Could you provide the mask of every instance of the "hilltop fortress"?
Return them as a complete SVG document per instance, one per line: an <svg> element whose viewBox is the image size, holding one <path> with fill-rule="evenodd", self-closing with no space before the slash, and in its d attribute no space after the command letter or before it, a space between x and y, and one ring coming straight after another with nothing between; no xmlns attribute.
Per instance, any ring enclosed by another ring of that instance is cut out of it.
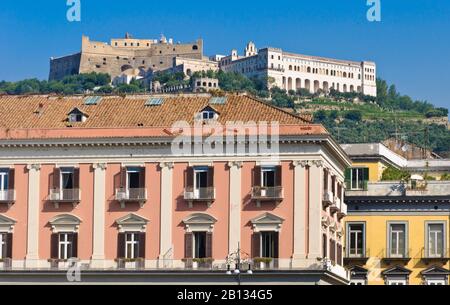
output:
<svg viewBox="0 0 450 305"><path fill-rule="evenodd" d="M50 69L49 80L59 80L68 75L93 72L110 74L113 79L121 75L125 72L143 76L150 70L156 71L163 70L173 67L175 58L198 60L203 60L203 42L200 38L195 42L186 44L174 43L172 39L166 39L163 35L159 40L153 39L134 39L131 35L126 34L124 39L112 39L110 44L102 42L92 41L86 36L82 36L82 41L81 52L63 57L50 59Z"/></svg>
<svg viewBox="0 0 450 305"><path fill-rule="evenodd" d="M214 55L208 58L203 53L203 41L199 39L193 43L174 43L172 39L167 39L162 35L160 39L134 39L127 33L124 39L112 39L110 44L102 42L91 41L88 36L82 36L82 43L81 52L71 55L58 58L51 58L49 80L59 80L68 75L93 72L110 74L114 82L129 82L132 78L139 79L146 78L151 80L152 72L163 71L174 71L183 72L188 76L197 71L220 70L240 73L250 77L255 77L267 79L268 87L276 86L286 90L296 90L305 89L312 93L329 92L333 89L340 92L357 92L376 97L376 63L369 61L349 61L290 53L278 48L265 48L258 50L253 42L249 42L244 50L244 55L239 55L237 49L232 49L230 56Z"/></svg>

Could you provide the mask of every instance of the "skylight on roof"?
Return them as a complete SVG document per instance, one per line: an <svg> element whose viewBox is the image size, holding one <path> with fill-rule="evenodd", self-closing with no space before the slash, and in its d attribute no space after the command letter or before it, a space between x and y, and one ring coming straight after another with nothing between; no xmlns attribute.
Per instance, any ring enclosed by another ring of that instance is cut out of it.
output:
<svg viewBox="0 0 450 305"><path fill-rule="evenodd" d="M158 106L163 104L164 100L163 98L150 98L145 102L145 106Z"/></svg>
<svg viewBox="0 0 450 305"><path fill-rule="evenodd" d="M84 103L86 105L96 105L100 102L101 98L100 96L90 96L85 98Z"/></svg>
<svg viewBox="0 0 450 305"><path fill-rule="evenodd" d="M220 105L224 105L226 103L227 99L227 97L212 97L209 102L211 104Z"/></svg>

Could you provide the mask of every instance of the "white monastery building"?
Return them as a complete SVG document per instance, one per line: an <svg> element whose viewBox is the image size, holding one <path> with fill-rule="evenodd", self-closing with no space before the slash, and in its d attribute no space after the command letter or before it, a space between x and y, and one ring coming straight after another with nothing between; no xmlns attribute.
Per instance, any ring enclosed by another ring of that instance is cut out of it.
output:
<svg viewBox="0 0 450 305"><path fill-rule="evenodd" d="M272 79L271 86L276 86L288 90L308 89L311 93L316 93L321 91L328 92L333 88L340 92L360 92L366 95L372 96L376 96L376 63L369 61L364 61L360 62L334 59L290 53L277 48L265 48L258 50L253 42L249 42L246 46L244 56L238 55L238 50L232 50L231 55L220 58L219 67L224 71L241 73L249 77L265 77L268 79Z"/></svg>

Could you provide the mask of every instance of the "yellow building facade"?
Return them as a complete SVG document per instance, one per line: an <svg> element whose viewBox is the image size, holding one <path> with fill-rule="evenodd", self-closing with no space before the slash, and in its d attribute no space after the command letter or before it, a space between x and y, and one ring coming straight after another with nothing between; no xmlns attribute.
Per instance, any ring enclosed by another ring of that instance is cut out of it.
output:
<svg viewBox="0 0 450 305"><path fill-rule="evenodd" d="M408 160L397 155L380 144L359 144L343 147L353 161L352 167L346 173L346 200L348 211L345 221L345 265L350 271L352 284L371 285L449 285L449 265L450 181L432 181L422 182L420 188L410 182L392 181L381 181L383 171L390 166L402 169L408 169ZM450 160L441 160L441 165L450 164Z"/></svg>

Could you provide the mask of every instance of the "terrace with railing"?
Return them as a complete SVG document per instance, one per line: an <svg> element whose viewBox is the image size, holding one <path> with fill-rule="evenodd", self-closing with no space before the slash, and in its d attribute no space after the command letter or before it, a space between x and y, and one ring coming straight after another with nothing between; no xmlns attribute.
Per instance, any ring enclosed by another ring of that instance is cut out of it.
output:
<svg viewBox="0 0 450 305"><path fill-rule="evenodd" d="M393 181L383 181L381 182L367 182L364 189L359 190L347 189L346 192L346 196L356 196L360 197L379 196L383 197L392 196L450 196L450 181L411 181L407 182Z"/></svg>

